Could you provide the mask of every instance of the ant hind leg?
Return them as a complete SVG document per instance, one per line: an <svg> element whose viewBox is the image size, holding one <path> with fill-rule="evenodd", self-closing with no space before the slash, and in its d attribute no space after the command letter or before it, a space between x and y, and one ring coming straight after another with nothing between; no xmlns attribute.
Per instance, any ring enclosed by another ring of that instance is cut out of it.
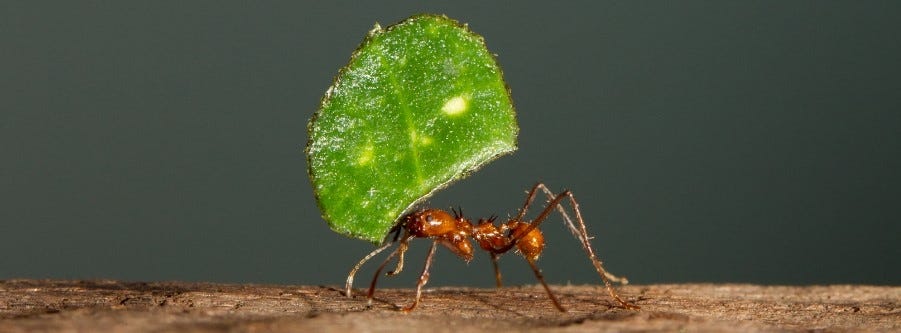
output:
<svg viewBox="0 0 901 333"><path fill-rule="evenodd" d="M603 267L602 263L596 256L590 243L591 237L588 236L587 229L581 214L578 203L570 191L568 190L556 195L540 182L534 187L542 189L548 197L552 199L551 204L555 205L557 210L562 215L564 222L573 234L580 242L584 250L601 277L610 296L618 302L623 308L630 309L641 309L637 306L629 303L620 298L613 287L611 281L623 284L628 284L628 279L624 277L618 277L610 273ZM559 202L562 196L567 197L574 212L578 227L573 222L563 207Z"/></svg>
<svg viewBox="0 0 901 333"><path fill-rule="evenodd" d="M545 280L540 270L533 259L526 257L526 260L530 266L534 273L536 277L545 289L547 294L556 308L561 312L567 312L567 310L561 305L556 297L550 289Z"/></svg>
<svg viewBox="0 0 901 333"><path fill-rule="evenodd" d="M581 228L577 228L568 214L561 204L556 207L563 219L564 223L571 232L583 245L583 247L593 262L596 258L590 245L590 241L593 237L588 236L578 205L573 196L570 192L569 198L572 206L575 212ZM628 279L624 276L617 276L607 271L602 269L605 277L611 281L625 285L629 283ZM539 188L548 196L549 200L557 196L542 183L538 183L535 188Z"/></svg>
<svg viewBox="0 0 901 333"><path fill-rule="evenodd" d="M522 221L527 211L534 199L536 195L539 188L543 188L547 192L549 192L543 183L539 182L540 183L536 183L528 193L526 200L518 215L513 219L517 221Z"/></svg>

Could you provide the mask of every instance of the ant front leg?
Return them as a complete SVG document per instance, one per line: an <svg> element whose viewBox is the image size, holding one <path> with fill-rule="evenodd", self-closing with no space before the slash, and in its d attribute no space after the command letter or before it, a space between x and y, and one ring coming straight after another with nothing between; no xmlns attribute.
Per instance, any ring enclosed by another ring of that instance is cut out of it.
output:
<svg viewBox="0 0 901 333"><path fill-rule="evenodd" d="M405 235L401 241L399 246L386 258L376 271L370 284L367 296L367 307L372 305L375 288L378 279L381 274L382 270L387 266L391 259L400 254L402 258L402 252L405 252L408 247L407 243L414 237L411 235Z"/></svg>
<svg viewBox="0 0 901 333"><path fill-rule="evenodd" d="M371 252L360 260L352 269L348 275L347 280L346 278L345 294L347 297L352 298L352 288L354 277L357 272L362 266L363 264L389 247L394 244L394 241L390 241Z"/></svg>
<svg viewBox="0 0 901 333"><path fill-rule="evenodd" d="M394 234L393 239L385 242L385 244L374 250L362 258L352 269L349 273L347 279L346 278L345 294L347 297L352 298L352 287L355 275L360 268L369 260L383 251L398 241L400 234L401 229L397 229Z"/></svg>
<svg viewBox="0 0 901 333"><path fill-rule="evenodd" d="M408 243L403 242L399 245L398 252L398 260L394 270L390 271L385 274L388 276L393 276L398 274L402 272L404 265L405 253L408 249Z"/></svg>

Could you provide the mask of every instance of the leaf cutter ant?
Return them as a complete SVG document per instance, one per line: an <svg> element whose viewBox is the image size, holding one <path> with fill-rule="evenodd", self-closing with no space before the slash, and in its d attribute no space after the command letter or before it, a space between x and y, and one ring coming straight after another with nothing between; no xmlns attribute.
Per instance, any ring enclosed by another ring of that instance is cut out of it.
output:
<svg viewBox="0 0 901 333"><path fill-rule="evenodd" d="M395 269L386 273L389 277L398 274L404 269L404 255L408 248L408 242L414 238L427 238L433 240L419 278L413 303L401 310L405 312L411 312L420 302L423 286L428 282L430 266L438 245L442 245L467 262L473 258L473 247L469 239L473 238L481 248L491 255L497 287L502 287L501 275L498 265L498 257L514 248L525 258L553 304L561 313L566 311L546 283L542 274L536 263L544 247L543 234L538 228L555 209L559 211L566 226L579 241L604 283L609 294L622 308L631 309L641 308L620 298L614 289L611 282L627 284L628 280L624 277L618 277L606 271L592 249L587 231L576 200L568 189L556 195L542 183L538 183L532 187L522 208L517 216L499 225L495 225L496 216L480 220L474 225L463 215L461 210L452 210L453 215L440 209L422 209L406 215L395 229L393 238L361 259L349 273L346 283L346 295L352 298L352 286L355 274L367 261L399 241L397 248L378 267L368 290L368 305L371 306L377 280L388 263L394 258L398 257ZM549 201L539 215L532 221L525 221L524 217L539 190L546 194ZM568 199L578 225L574 224L561 202Z"/></svg>

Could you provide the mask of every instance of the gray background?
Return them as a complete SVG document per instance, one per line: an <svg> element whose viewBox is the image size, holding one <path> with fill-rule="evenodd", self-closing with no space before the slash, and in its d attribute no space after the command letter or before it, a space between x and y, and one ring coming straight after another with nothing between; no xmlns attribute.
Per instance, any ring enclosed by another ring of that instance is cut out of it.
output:
<svg viewBox="0 0 901 333"><path fill-rule="evenodd" d="M340 285L349 267L373 245L334 234L320 217L311 192L303 153L306 123L332 79L376 20L386 25L420 12L444 13L469 24L498 56L512 90L521 128L520 149L439 193L429 203L439 207L461 206L472 217L513 214L534 182L542 180L555 189L571 188L581 204L599 252L610 269L639 283L707 281L776 284L866 283L900 285L901 146L901 8L898 2L593 2L589 3L447 2L442 4L346 2L56 2L3 2L0 11L0 278L97 278ZM544 227L550 242L540 264L551 283L600 283L575 241L555 219ZM430 285L491 286L493 279L487 256L481 254L468 265L440 250ZM525 263L513 255L500 262L510 284L534 283ZM407 273L386 285L412 286L426 248L424 241L413 247ZM371 265L360 278L368 281Z"/></svg>

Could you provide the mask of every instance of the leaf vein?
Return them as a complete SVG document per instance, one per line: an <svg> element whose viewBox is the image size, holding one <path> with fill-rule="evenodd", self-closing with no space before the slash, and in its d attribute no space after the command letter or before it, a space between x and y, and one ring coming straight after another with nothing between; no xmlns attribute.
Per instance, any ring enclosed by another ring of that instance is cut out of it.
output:
<svg viewBox="0 0 901 333"><path fill-rule="evenodd" d="M412 157L412 162L416 177L417 187L421 187L424 181L422 174L418 149L415 141L413 137L417 131L413 122L412 112L407 101L407 97L404 89L398 81L396 71L386 66L385 61L385 54L381 53L380 58L383 68L387 68L388 76L392 91L397 98L399 106L405 118L406 132Z"/></svg>

